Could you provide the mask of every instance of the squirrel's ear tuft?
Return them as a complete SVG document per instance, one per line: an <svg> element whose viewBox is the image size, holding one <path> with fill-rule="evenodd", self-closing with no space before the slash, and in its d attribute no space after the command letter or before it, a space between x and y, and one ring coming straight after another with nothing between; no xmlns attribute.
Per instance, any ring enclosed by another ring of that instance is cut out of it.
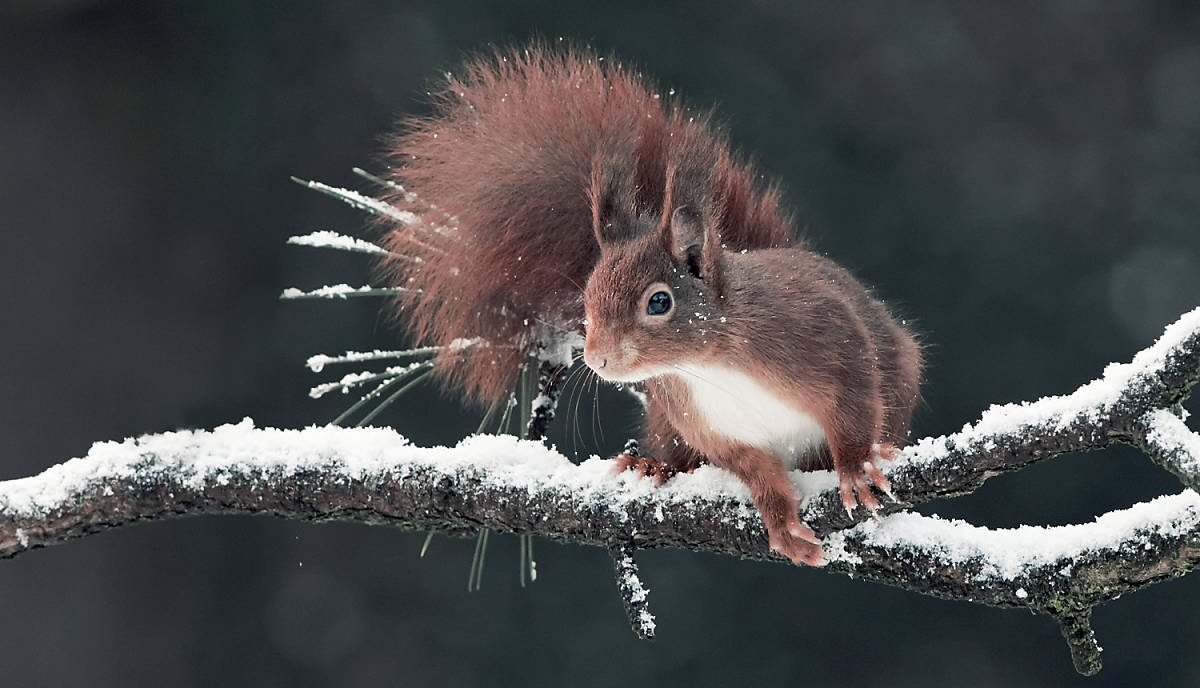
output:
<svg viewBox="0 0 1200 688"><path fill-rule="evenodd" d="M594 178L591 193L591 200L593 215L593 231L598 244L603 247L627 241L632 215L627 193L620 186L611 183L605 184L602 179L599 183Z"/></svg>
<svg viewBox="0 0 1200 688"><path fill-rule="evenodd" d="M620 220L621 215L616 209L610 196L604 196L593 210L593 231L599 246L603 247L618 243L624 239L623 232L625 231Z"/></svg>
<svg viewBox="0 0 1200 688"><path fill-rule="evenodd" d="M633 141L623 139L605 142L606 155L598 155L592 162L591 176L588 192L588 198L592 213L593 232L598 243L602 248L628 240L636 205L636 192L627 172L627 162L633 155Z"/></svg>
<svg viewBox="0 0 1200 688"><path fill-rule="evenodd" d="M724 269L723 250L718 223L711 222L706 223L703 246L701 251L700 264L703 278L709 285L714 295L718 297L724 293Z"/></svg>

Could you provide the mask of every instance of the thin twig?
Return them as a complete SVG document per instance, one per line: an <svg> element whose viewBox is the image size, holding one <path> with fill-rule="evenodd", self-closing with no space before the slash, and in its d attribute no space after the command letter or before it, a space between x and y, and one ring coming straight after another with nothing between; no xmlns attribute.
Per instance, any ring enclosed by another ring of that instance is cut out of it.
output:
<svg viewBox="0 0 1200 688"><path fill-rule="evenodd" d="M616 543L610 546L610 551L614 564L617 585L629 623L637 636L642 639L649 640L654 638L656 624L654 616L650 612L647 602L648 590L640 580L638 567L633 557L633 547L627 543Z"/></svg>

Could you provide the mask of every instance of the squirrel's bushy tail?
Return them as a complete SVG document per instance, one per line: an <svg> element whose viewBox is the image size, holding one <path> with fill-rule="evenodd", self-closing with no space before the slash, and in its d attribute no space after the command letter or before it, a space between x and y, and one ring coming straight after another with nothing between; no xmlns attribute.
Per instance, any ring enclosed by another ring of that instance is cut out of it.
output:
<svg viewBox="0 0 1200 688"><path fill-rule="evenodd" d="M761 182L751 166L732 153L727 141L708 115L689 111L628 68L589 50L538 44L523 48L495 51L468 61L459 74L448 75L431 94L433 114L404 121L400 132L387 141L391 181L398 185L385 200L416 216L414 223L387 226L383 242L390 254L380 265L389 283L402 289L397 302L405 326L419 343L442 345L435 371L471 399L489 404L505 397L524 364L568 352L579 340L583 287L599 254L594 225L602 220L596 186L619 183L639 216L659 216L673 204L670 188L682 180L718 201L723 214L723 241L733 249L787 244L791 222L780 210L776 189Z"/></svg>

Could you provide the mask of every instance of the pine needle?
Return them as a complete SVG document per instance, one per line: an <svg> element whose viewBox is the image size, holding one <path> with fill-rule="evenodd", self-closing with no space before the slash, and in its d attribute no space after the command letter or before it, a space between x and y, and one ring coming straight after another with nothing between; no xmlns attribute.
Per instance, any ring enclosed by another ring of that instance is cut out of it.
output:
<svg viewBox="0 0 1200 688"><path fill-rule="evenodd" d="M423 380L429 374L432 363L429 367L424 369L413 377L410 382L399 388L356 424L355 427L363 427L401 396Z"/></svg>
<svg viewBox="0 0 1200 688"><path fill-rule="evenodd" d="M408 373L404 373L382 383L373 390L362 397L354 404L347 409L331 422L332 424L339 425L373 399L378 398L381 394L403 382L419 371L426 371L432 367L432 363L426 362L423 366L419 366L410 370Z"/></svg>
<svg viewBox="0 0 1200 688"><path fill-rule="evenodd" d="M527 364L521 373L519 386L520 392L519 404L520 408L520 424L517 431L523 435L528 427L532 416L532 406L533 394L537 387L537 380L538 370L536 366Z"/></svg>
<svg viewBox="0 0 1200 688"><path fill-rule="evenodd" d="M469 573L467 587L468 592L476 591L480 590L488 537L490 530L485 528L479 532L476 540L476 544Z"/></svg>
<svg viewBox="0 0 1200 688"><path fill-rule="evenodd" d="M413 224L419 222L419 218L412 212L401 210L379 200L348 189L335 187L314 181L305 180L292 176L292 180L301 185L338 199L356 208L376 215L380 215L392 218L403 224Z"/></svg>
<svg viewBox="0 0 1200 688"><path fill-rule="evenodd" d="M357 175L382 187L399 191L407 195L411 192L407 192L403 187L396 183L379 177L358 167L353 167L352 172Z"/></svg>
<svg viewBox="0 0 1200 688"><path fill-rule="evenodd" d="M526 552L527 550L527 560L529 571L530 583L536 582L537 575L536 568L536 564L533 552L533 544L532 535L526 535L527 541Z"/></svg>
<svg viewBox="0 0 1200 688"><path fill-rule="evenodd" d="M390 388L395 386L401 382L403 378L397 377L382 383L373 390L364 395L356 402L336 417L331 424L335 425L339 425L347 418L352 415L372 399L376 398L385 391Z"/></svg>
<svg viewBox="0 0 1200 688"><path fill-rule="evenodd" d="M396 358L401 359L436 354L444 348L439 346L431 346L402 350L347 351L342 355L333 356L322 354L313 355L307 359L306 365L313 373L320 373L326 365L366 362Z"/></svg>
<svg viewBox="0 0 1200 688"><path fill-rule="evenodd" d="M324 383L311 387L308 395L312 398L319 398L335 391L346 392L353 388L374 382L408 374L415 370L421 369L432 365L427 361L416 361L407 365L391 366L380 372L364 371L346 374L339 381Z"/></svg>
<svg viewBox="0 0 1200 688"><path fill-rule="evenodd" d="M380 255L385 255L389 253L387 250L371 242L330 231L323 230L304 235L291 236L287 240L286 244L320 248L326 248L344 251Z"/></svg>
<svg viewBox="0 0 1200 688"><path fill-rule="evenodd" d="M507 431L512 409L516 404L516 397L513 392L505 403L505 409L501 417L497 430L497 434L502 434Z"/></svg>
<svg viewBox="0 0 1200 688"><path fill-rule="evenodd" d="M525 586L525 570L526 548L526 540L525 535L519 535L519 579L520 585L523 589Z"/></svg>
<svg viewBox="0 0 1200 688"><path fill-rule="evenodd" d="M498 408L501 401L490 405L478 426L475 434L481 434L491 420Z"/></svg>

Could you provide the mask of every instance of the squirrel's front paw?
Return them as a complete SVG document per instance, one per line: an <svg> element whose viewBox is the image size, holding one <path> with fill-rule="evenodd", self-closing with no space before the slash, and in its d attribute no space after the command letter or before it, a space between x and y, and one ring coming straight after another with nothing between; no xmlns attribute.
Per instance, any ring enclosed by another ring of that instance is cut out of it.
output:
<svg viewBox="0 0 1200 688"><path fill-rule="evenodd" d="M636 471L640 477L651 477L657 485L661 485L678 471L664 461L642 456L640 452L639 444L635 439L631 439L626 442L623 452L613 458L615 465L611 472L614 475L630 470Z"/></svg>
<svg viewBox="0 0 1200 688"><path fill-rule="evenodd" d="M798 520L794 520L779 527L774 528L768 527L769 542L771 551L779 553L789 558L796 565L803 563L813 566L823 566L826 562L823 550L813 531Z"/></svg>
<svg viewBox="0 0 1200 688"><path fill-rule="evenodd" d="M612 458L615 464L611 472L614 476L628 470L632 470L638 473L640 477L649 477L653 479L656 485L661 485L677 472L668 464L660 460L624 452Z"/></svg>

